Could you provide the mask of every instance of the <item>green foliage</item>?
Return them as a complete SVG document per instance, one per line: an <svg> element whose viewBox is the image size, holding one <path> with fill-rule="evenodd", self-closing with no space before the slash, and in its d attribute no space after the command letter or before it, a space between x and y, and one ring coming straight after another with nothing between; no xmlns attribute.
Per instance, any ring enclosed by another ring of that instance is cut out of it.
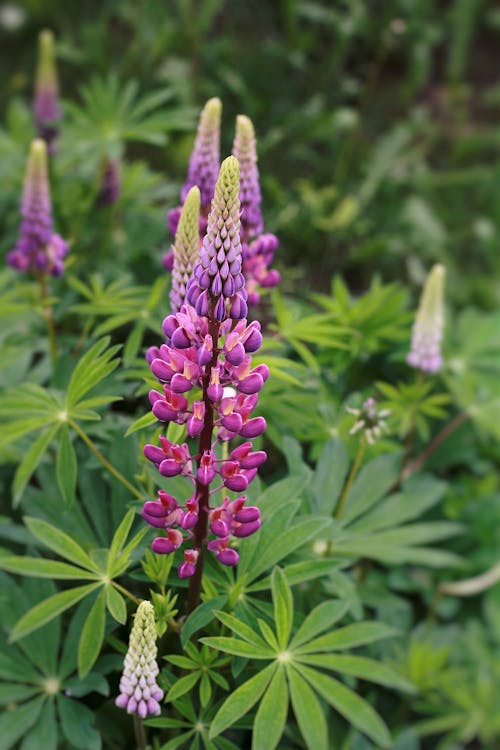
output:
<svg viewBox="0 0 500 750"><path fill-rule="evenodd" d="M374 13L370 3L290 0L253 9L219 0L191 2L71 4L29 1L0 9L4 79L0 133L0 240L4 254L15 246L26 156L35 133L31 102L36 28L55 28L63 116L50 174L55 229L70 243L65 272L42 297L39 279L6 268L0 272L0 681L0 746L6 750L130 750L137 745L130 717L113 705L134 612L141 598L153 602L158 638L162 715L147 721L146 743L157 750L234 750L253 747L431 750L498 747L500 595L486 573L498 567L500 372L498 148L499 87L492 78L500 19L492 1L447 4L396 0ZM248 503L262 509L261 531L235 543L241 560L235 569L222 566L207 551L200 604L188 613L187 585L176 576L183 552L161 556L148 551L151 535L136 515L159 486L182 500L192 491L185 478L162 478L143 456L143 446L161 432L174 442L187 441L185 425L160 425L147 408L147 390L157 385L144 358L145 348L162 344L161 321L169 311L169 278L160 261L172 240L165 227L166 212L178 204L200 107L207 96L220 96L224 103L222 157L229 153L233 115L246 112L256 124L265 228L280 237L276 260L282 280L250 314L261 323L265 342L253 361L271 370L257 408L267 421L266 435L257 442L269 458L247 490ZM406 364L416 299L428 269L437 262L447 267L444 367L434 375L416 373ZM385 433L370 445L347 408L361 407L371 397L390 412ZM120 161L121 194L115 205L104 207L97 201L107 158ZM50 306L58 356L46 336ZM468 597L457 596L462 578L474 582Z"/></svg>

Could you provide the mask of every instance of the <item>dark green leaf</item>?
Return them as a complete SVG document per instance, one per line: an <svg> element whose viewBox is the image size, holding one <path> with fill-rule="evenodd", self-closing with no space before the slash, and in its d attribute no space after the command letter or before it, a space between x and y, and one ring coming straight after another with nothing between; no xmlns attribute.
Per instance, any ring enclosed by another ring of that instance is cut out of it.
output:
<svg viewBox="0 0 500 750"><path fill-rule="evenodd" d="M25 737L20 750L57 750L58 746L58 733L55 709L54 698L52 697L46 701L40 714L38 720L29 733Z"/></svg>
<svg viewBox="0 0 500 750"><path fill-rule="evenodd" d="M277 567L273 570L272 579L272 595L274 611L275 624L279 647L284 650L287 646L291 629L293 617L293 600L292 593L285 576L281 569Z"/></svg>
<svg viewBox="0 0 500 750"><path fill-rule="evenodd" d="M66 506L70 506L74 503L77 477L77 461L68 426L63 424L60 432L56 466L56 471L57 481Z"/></svg>
<svg viewBox="0 0 500 750"><path fill-rule="evenodd" d="M77 660L79 677L82 678L89 672L96 660L101 649L104 637L105 619L105 609L106 593L103 588L98 595L88 615L83 627L79 643Z"/></svg>
<svg viewBox="0 0 500 750"><path fill-rule="evenodd" d="M26 575L34 577L56 579L96 579L96 575L69 564L57 561L34 557L0 556L0 569L22 575Z"/></svg>
<svg viewBox="0 0 500 750"><path fill-rule="evenodd" d="M80 750L100 750L101 746L101 740L100 736L93 728L94 716L91 710L85 706L82 702L59 695L57 699L59 714L63 731L68 741L70 747Z"/></svg>
<svg viewBox="0 0 500 750"><path fill-rule="evenodd" d="M268 750L273 750L277 747L284 730L288 711L288 689L285 677L285 671L283 667L279 666L262 698L261 702L257 711L253 727L252 750L260 750L264 747Z"/></svg>
<svg viewBox="0 0 500 750"><path fill-rule="evenodd" d="M181 642L183 646L187 643L191 636L214 619L214 612L224 606L227 601L227 596L219 596L211 599L201 604L189 615L184 624L181 634Z"/></svg>
<svg viewBox="0 0 500 750"><path fill-rule="evenodd" d="M40 697L28 702L19 707L15 707L8 711L4 711L0 718L0 734L2 750L8 750L14 746L18 739L24 735L37 720L42 708L44 701L44 697Z"/></svg>
<svg viewBox="0 0 500 750"><path fill-rule="evenodd" d="M314 509L320 514L332 514L343 486L349 465L346 451L340 440L334 438L327 442L318 461L313 481Z"/></svg>
<svg viewBox="0 0 500 750"><path fill-rule="evenodd" d="M93 572L99 572L91 559L80 545L75 542L69 535L61 531L55 527L42 520L31 517L25 517L24 521L30 532L40 541L50 549L71 562L78 564L87 569Z"/></svg>
<svg viewBox="0 0 500 750"><path fill-rule="evenodd" d="M311 669L302 665L297 665L297 669L316 691L334 708L345 717L350 724L364 733L384 748L388 748L392 742L386 726L380 717L368 703L354 692L338 681L333 678Z"/></svg>
<svg viewBox="0 0 500 750"><path fill-rule="evenodd" d="M173 701L190 691L200 678L201 674L199 670L178 679L170 689L166 697L166 701Z"/></svg>
<svg viewBox="0 0 500 750"><path fill-rule="evenodd" d="M303 645L296 649L297 654L311 653L323 651L337 650L341 650L367 644L378 640L396 635L399 631L380 622L361 622L345 626L337 630L317 638Z"/></svg>
<svg viewBox="0 0 500 750"><path fill-rule="evenodd" d="M296 720L309 750L328 750L328 730L324 714L321 705L314 692L307 683L295 669L289 668L287 672L292 705Z"/></svg>
<svg viewBox="0 0 500 750"><path fill-rule="evenodd" d="M51 426L34 441L24 456L16 471L13 483L13 502L14 506L18 506L27 483L40 462L47 449L60 428L60 424L56 424Z"/></svg>
<svg viewBox="0 0 500 750"><path fill-rule="evenodd" d="M45 624L64 611L75 604L100 586L100 583L88 584L90 585L81 586L60 592L52 596L38 604L30 610L17 622L10 635L10 642L15 642L29 633Z"/></svg>
<svg viewBox="0 0 500 750"><path fill-rule="evenodd" d="M212 739L226 729L232 725L242 716L248 713L259 699L268 685L276 669L276 664L274 663L269 665L263 670L259 672L235 690L226 700L216 714L212 722L210 730L210 739Z"/></svg>
<svg viewBox="0 0 500 750"><path fill-rule="evenodd" d="M106 605L108 610L114 619L121 624L125 624L127 617L127 610L125 601L123 597L111 584L106 587Z"/></svg>
<svg viewBox="0 0 500 750"><path fill-rule="evenodd" d="M290 648L293 649L312 639L321 632L331 627L342 618L348 609L349 605L345 602L340 600L332 600L320 604L310 612L294 636L290 644Z"/></svg>

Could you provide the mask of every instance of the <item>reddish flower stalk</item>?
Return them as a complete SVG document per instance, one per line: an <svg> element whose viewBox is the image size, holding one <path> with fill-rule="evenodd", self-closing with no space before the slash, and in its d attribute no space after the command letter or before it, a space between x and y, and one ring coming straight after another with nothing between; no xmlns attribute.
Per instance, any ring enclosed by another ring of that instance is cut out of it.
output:
<svg viewBox="0 0 500 750"><path fill-rule="evenodd" d="M163 385L163 391L150 391L151 410L160 421L185 424L189 437L199 437L198 450L192 456L187 444L177 445L160 436L160 446L146 445L145 454L163 476L184 475L193 482L193 494L182 504L166 492L160 490L158 500L145 502L142 513L147 523L166 532L152 542L154 552L168 554L174 552L187 540L190 544L178 569L179 577L191 577L188 606L190 612L199 601L205 550L211 550L222 564L235 566L240 558L233 541L253 534L260 526L260 512L255 506L245 507L246 496L240 495L233 500L224 495L221 503L213 504L218 490L243 493L267 457L264 451L252 451L251 439L265 432L266 424L264 418L251 416L258 400L258 394L269 374L267 366L262 365L252 368L251 354L261 346L260 323L246 324L246 294L241 267L239 169L237 159L230 157L222 163L199 260L187 287L186 302L165 319L163 325L167 344L149 349L147 355L152 372ZM233 448L226 459L217 457L218 446L240 436L246 441ZM190 402L186 395L194 388L201 389L201 397Z"/></svg>

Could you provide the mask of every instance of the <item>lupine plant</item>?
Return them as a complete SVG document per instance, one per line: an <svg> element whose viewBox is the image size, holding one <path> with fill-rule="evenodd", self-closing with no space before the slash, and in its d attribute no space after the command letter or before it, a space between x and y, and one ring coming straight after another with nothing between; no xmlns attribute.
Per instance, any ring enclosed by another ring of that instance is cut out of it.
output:
<svg viewBox="0 0 500 750"><path fill-rule="evenodd" d="M484 118L499 93L465 73L478 33L487 47L496 27L492 8L480 22L475 3L457 3L450 13L397 0L386 13L373 14L363 1L341 10L328 2L263 5L250 24L247 8L203 0L169 9L126 1L91 11L51 3L37 10L36 24L58 6L58 66L65 98L59 103L53 33L40 33L34 102L30 84L36 43L31 22L18 33L11 26L17 6L0 7L1 38L17 33L16 49L30 42L17 77L7 72L4 96L15 89L0 130L0 217L5 263L0 272L0 606L0 747L6 750L237 750L379 750L496 750L500 740L498 656L500 361L496 234L499 217L490 152L498 139ZM424 63L438 44L443 78L439 87ZM468 91L474 91L474 118L468 118Z"/></svg>

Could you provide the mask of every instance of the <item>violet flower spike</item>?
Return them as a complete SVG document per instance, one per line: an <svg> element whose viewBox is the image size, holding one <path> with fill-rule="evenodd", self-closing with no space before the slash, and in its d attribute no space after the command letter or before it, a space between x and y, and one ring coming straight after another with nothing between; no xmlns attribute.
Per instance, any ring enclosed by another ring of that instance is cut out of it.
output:
<svg viewBox="0 0 500 750"><path fill-rule="evenodd" d="M7 254L6 259L9 265L19 271L27 271L40 274L49 273L55 276L61 275L63 271L63 260L68 251L68 245L59 234L53 232L52 214L49 183L48 179L47 148L45 141L37 138L31 145L24 186L21 208L22 220L18 239L15 248Z"/></svg>
<svg viewBox="0 0 500 750"><path fill-rule="evenodd" d="M275 235L265 232L261 210L261 194L257 161L257 146L253 124L249 118L239 114L236 121L236 131L233 146L233 154L238 160L240 168L240 195L242 210L241 222L242 258L242 271L245 278L248 305L257 305L260 300L260 289L274 287L280 282L280 275L278 271L270 268L274 255L279 243Z"/></svg>
<svg viewBox="0 0 500 750"><path fill-rule="evenodd" d="M156 660L157 653L156 640L157 636L155 624L154 607L149 601L142 601L137 609L129 641L129 646L124 662L124 668L120 682L120 693L115 702L117 706L124 709L130 714L135 713L143 719L149 716L156 716L160 714L161 710L159 702L163 697L163 692L156 681L159 670Z"/></svg>
<svg viewBox="0 0 500 750"><path fill-rule="evenodd" d="M54 34L49 30L40 31L38 43L38 58L35 81L35 89L33 105L35 124L39 137L45 140L48 150L51 155L55 152L55 141L59 132L58 123L61 118L61 111L58 97L59 91L55 57Z"/></svg>
<svg viewBox="0 0 500 750"><path fill-rule="evenodd" d="M173 247L173 258L172 281L170 296L172 312L178 312L185 301L187 285L192 275L194 267L199 258L199 231L200 191L197 186L193 186L187 194L178 226Z"/></svg>
<svg viewBox="0 0 500 750"><path fill-rule="evenodd" d="M411 350L407 358L407 364L424 372L433 373L439 371L443 364L441 349L444 325L444 291L445 269L443 265L437 263L431 270L425 282L412 332Z"/></svg>
<svg viewBox="0 0 500 750"><path fill-rule="evenodd" d="M207 101L200 115L195 141L189 164L187 178L182 188L180 198L182 204L168 212L168 227L171 234L175 235L180 217L182 206L191 187L198 186L200 190L200 202L201 206L199 222L200 243L206 231L207 218L214 192L220 166L220 129L222 104L219 98L215 97ZM173 263L173 254L172 250L163 257L163 266L172 271Z"/></svg>
<svg viewBox="0 0 500 750"><path fill-rule="evenodd" d="M121 194L121 168L119 159L107 158L104 163L104 167L102 173L100 190L97 199L97 204L101 207L113 205L117 202Z"/></svg>
<svg viewBox="0 0 500 750"><path fill-rule="evenodd" d="M208 220L207 232L200 251L200 262L195 266L192 279L189 283L186 296L187 302L194 306L198 315L206 317L212 309L216 320L220 322L227 317L238 320L246 317L247 311L245 280L241 271L242 263L240 231L239 170L238 160L231 155L222 163Z"/></svg>
<svg viewBox="0 0 500 750"><path fill-rule="evenodd" d="M191 481L193 490L186 500L178 500L160 489L157 500L146 502L142 510L143 519L162 534L153 539L152 548L157 554L173 554L187 543L177 574L182 578L190 578L188 602L188 611L192 611L199 601L205 552L211 551L221 564L233 566L239 562L238 543L259 530L261 522L259 508L245 505L247 496L241 495L232 500L228 496L218 503L219 489L237 493L244 492L267 457L265 451L252 451L252 441L266 430L265 418L252 415L258 403L258 395L269 375L269 370L265 363L252 367L252 355L262 344L260 325L256 320L248 324L242 313L246 312L244 280L241 274L239 171L237 160L231 155L221 165L199 262L188 285L187 301L162 321L166 344L148 349L147 358L152 372L160 382L159 388L150 391L149 397L153 412L159 421L185 425L189 438L197 438L197 447L191 450L187 443L179 445L160 435L159 445L146 444L144 454L164 477L182 476ZM229 451L227 457L221 458L221 444L238 438L245 439ZM193 217L193 236L196 222Z"/></svg>
<svg viewBox="0 0 500 750"><path fill-rule="evenodd" d="M232 152L238 161L240 169L240 199L242 211L241 221L243 241L247 241L263 232L263 220L261 210L261 195L257 157L256 141L254 128L250 119L244 115L237 115L236 130Z"/></svg>

